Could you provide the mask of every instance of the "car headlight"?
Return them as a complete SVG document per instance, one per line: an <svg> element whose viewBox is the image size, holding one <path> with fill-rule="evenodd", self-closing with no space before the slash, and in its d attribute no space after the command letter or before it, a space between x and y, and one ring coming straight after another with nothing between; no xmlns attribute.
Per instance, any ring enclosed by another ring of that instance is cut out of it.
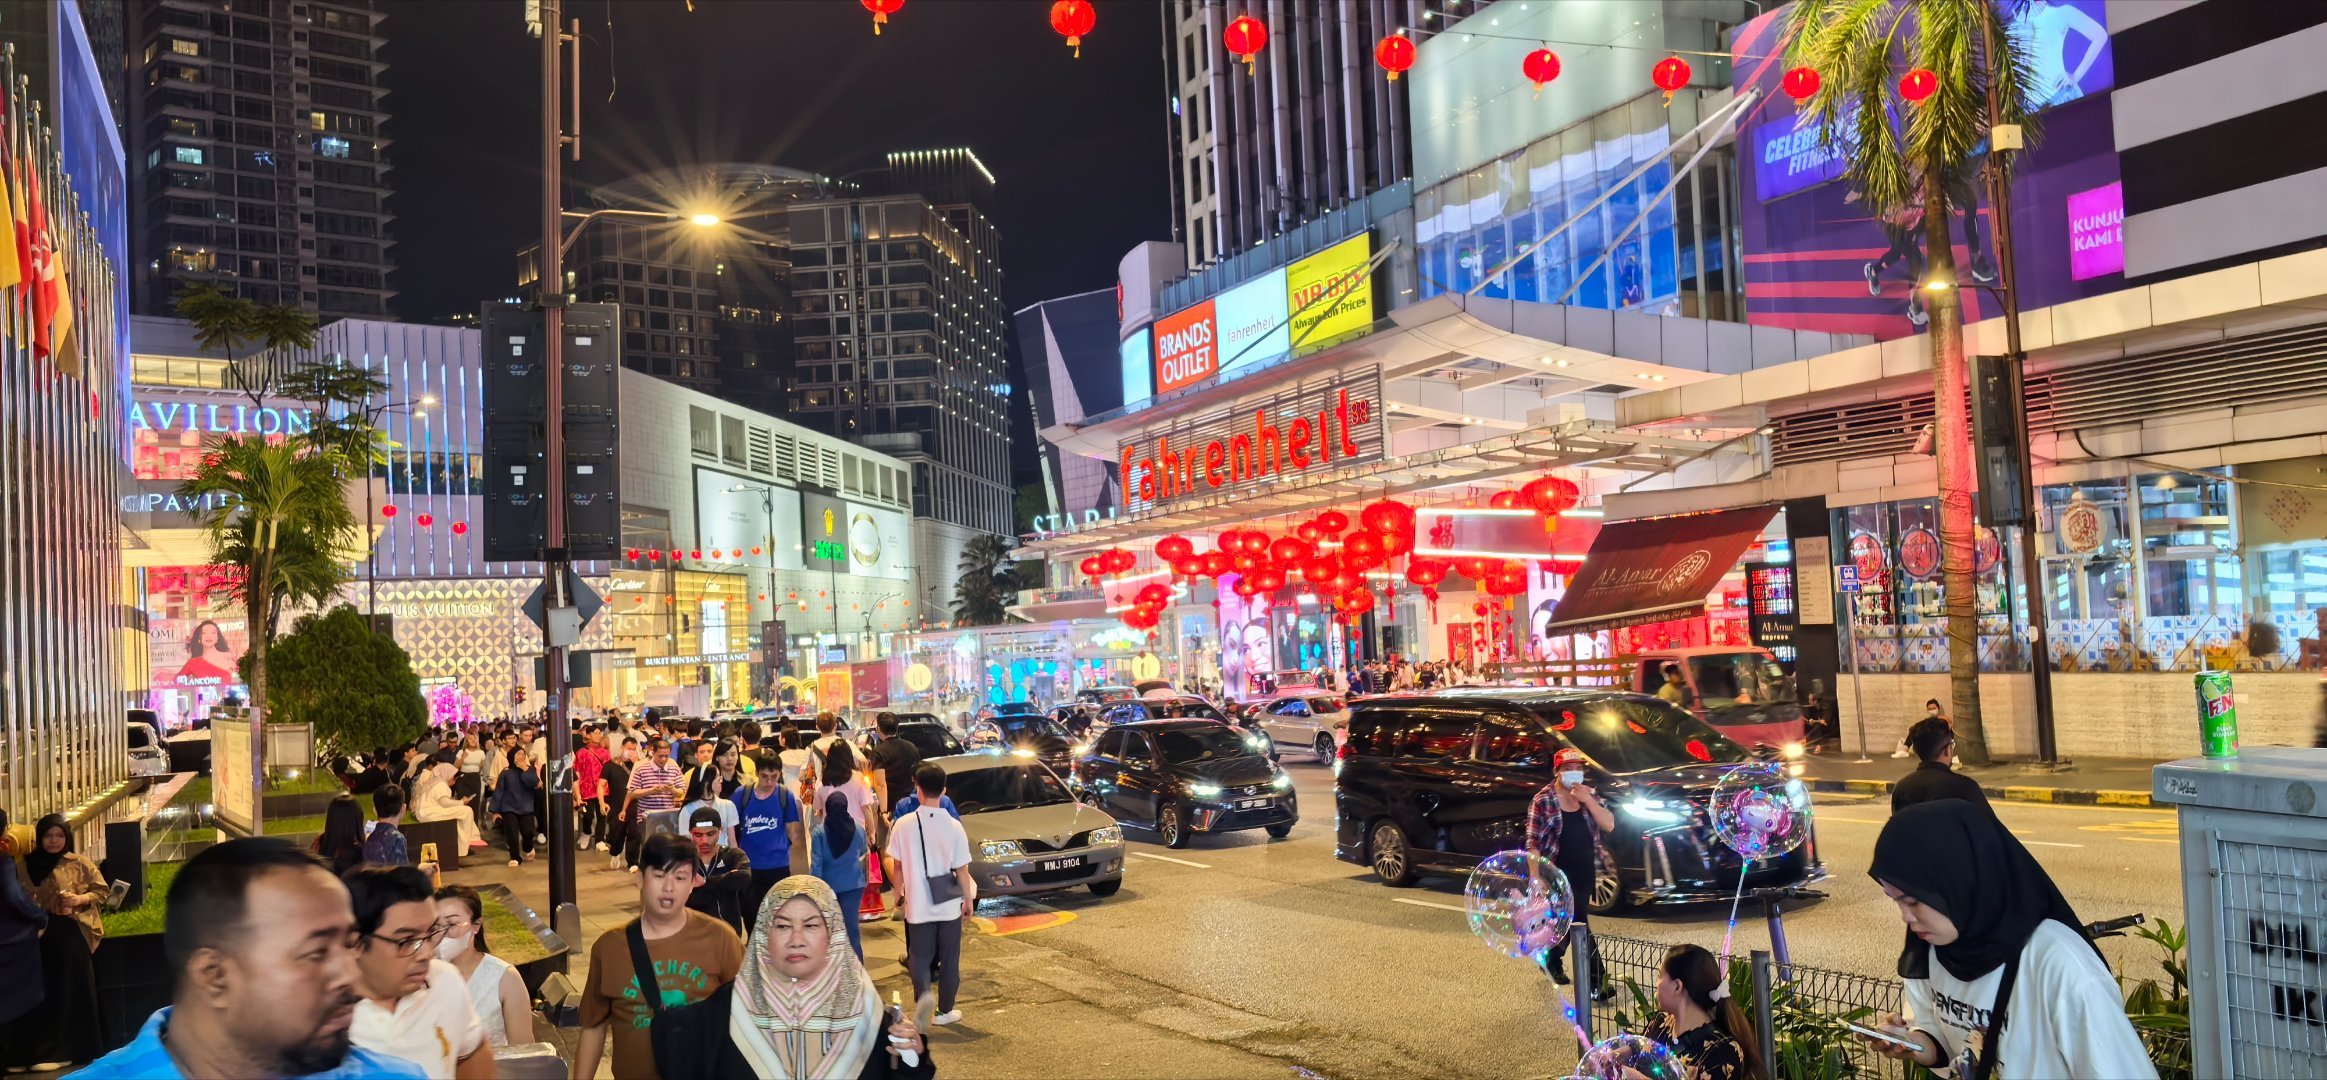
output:
<svg viewBox="0 0 2327 1080"><path fill-rule="evenodd" d="M1247 734L1244 739L1251 748L1265 752L1270 748L1269 740L1265 736L1258 734Z"/></svg>
<svg viewBox="0 0 2327 1080"><path fill-rule="evenodd" d="M1119 826L1106 826L1094 830L1090 833L1089 844L1095 846L1117 845L1123 843L1123 835Z"/></svg>
<svg viewBox="0 0 2327 1080"><path fill-rule="evenodd" d="M1216 783L1196 782L1186 784L1186 790L1189 795L1203 798L1218 797L1222 792L1222 786Z"/></svg>
<svg viewBox="0 0 2327 1080"><path fill-rule="evenodd" d="M1277 790L1292 790L1293 782L1289 774L1279 773L1273 778L1272 783Z"/></svg>
<svg viewBox="0 0 2327 1080"><path fill-rule="evenodd" d="M1681 818L1681 804L1653 797L1636 796L1619 801L1618 807L1629 815L1646 821L1659 822L1678 822Z"/></svg>
<svg viewBox="0 0 2327 1080"><path fill-rule="evenodd" d="M987 861L993 861L1023 857L1025 853L1021 843L1013 840L986 840L979 843L980 858Z"/></svg>

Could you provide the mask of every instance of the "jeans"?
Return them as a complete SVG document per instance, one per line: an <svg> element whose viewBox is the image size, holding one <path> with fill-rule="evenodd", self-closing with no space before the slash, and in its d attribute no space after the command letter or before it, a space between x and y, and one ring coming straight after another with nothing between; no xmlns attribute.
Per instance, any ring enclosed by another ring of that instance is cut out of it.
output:
<svg viewBox="0 0 2327 1080"><path fill-rule="evenodd" d="M960 978L959 971L962 919L957 918L937 922L905 924L909 966L916 998L928 991L934 970L938 991L938 1008L940 1013L953 1011Z"/></svg>
<svg viewBox="0 0 2327 1080"><path fill-rule="evenodd" d="M502 812L499 816L499 827L510 858L515 860L532 853L535 846L534 838L538 819L536 815Z"/></svg>
<svg viewBox="0 0 2327 1080"><path fill-rule="evenodd" d="M861 964L864 957L861 938L861 920L859 910L865 890L861 888L835 891L846 926L849 941Z"/></svg>

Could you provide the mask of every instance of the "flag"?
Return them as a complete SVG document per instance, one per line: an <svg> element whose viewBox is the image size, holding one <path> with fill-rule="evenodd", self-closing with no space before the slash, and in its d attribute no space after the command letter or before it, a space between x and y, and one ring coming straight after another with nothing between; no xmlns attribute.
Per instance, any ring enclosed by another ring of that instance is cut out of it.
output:
<svg viewBox="0 0 2327 1080"><path fill-rule="evenodd" d="M6 228L0 231L0 289L17 286L23 281L23 266L16 246L11 240L16 231L17 217L12 189L15 185L9 183L6 168L0 166L0 222L5 222ZM0 332L4 332L5 320L0 320Z"/></svg>
<svg viewBox="0 0 2327 1080"><path fill-rule="evenodd" d="M54 304L52 325L50 329L55 364L60 373L77 379L85 377L80 337L74 333L74 306L69 287L69 264L61 249L56 249L50 263L54 279Z"/></svg>
<svg viewBox="0 0 2327 1080"><path fill-rule="evenodd" d="M31 281L33 351L36 360L50 358L55 344L52 333L60 293L55 251L49 228L48 216L35 174L26 178L29 215L23 226L28 230L26 272Z"/></svg>

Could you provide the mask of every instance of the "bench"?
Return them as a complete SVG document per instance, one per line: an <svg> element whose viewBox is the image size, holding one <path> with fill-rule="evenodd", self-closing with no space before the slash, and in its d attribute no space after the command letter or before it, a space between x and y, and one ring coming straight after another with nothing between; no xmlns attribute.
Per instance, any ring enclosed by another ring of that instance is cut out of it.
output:
<svg viewBox="0 0 2327 1080"><path fill-rule="evenodd" d="M421 861L424 844L436 844L440 868L447 872L461 869L462 860L468 853L460 841L457 822L450 820L432 821L426 822L407 820L398 824L406 839L408 864L416 865Z"/></svg>

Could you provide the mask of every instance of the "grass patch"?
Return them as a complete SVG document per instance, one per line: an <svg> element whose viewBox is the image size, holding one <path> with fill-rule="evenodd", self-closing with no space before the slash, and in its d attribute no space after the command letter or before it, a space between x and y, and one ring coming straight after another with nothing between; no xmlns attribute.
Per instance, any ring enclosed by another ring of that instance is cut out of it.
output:
<svg viewBox="0 0 2327 1080"><path fill-rule="evenodd" d="M267 819L264 823L264 834L272 836L320 833L324 826L324 815L317 814L303 816Z"/></svg>
<svg viewBox="0 0 2327 1080"><path fill-rule="evenodd" d="M149 863L145 868L147 893L143 904L138 908L105 914L102 920L107 938L162 932L168 890L182 863Z"/></svg>
<svg viewBox="0 0 2327 1080"><path fill-rule="evenodd" d="M212 802L212 778L207 775L198 775L181 787L167 804L195 808Z"/></svg>
<svg viewBox="0 0 2327 1080"><path fill-rule="evenodd" d="M487 942L494 955L513 965L522 964L545 958L549 955L529 928L513 910L490 895L483 898L485 933Z"/></svg>
<svg viewBox="0 0 2327 1080"><path fill-rule="evenodd" d="M296 780L276 780L268 786L268 795L291 795L325 793L336 793L346 790L345 785L327 770L319 769L302 772ZM207 777L202 782L207 783Z"/></svg>

